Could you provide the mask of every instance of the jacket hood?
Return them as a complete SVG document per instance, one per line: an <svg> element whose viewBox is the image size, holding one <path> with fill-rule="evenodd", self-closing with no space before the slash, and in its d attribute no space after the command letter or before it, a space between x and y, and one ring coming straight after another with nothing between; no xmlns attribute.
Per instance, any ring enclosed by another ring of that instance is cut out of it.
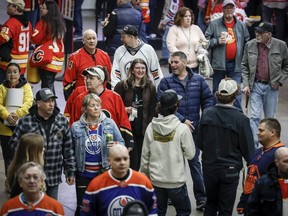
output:
<svg viewBox="0 0 288 216"><path fill-rule="evenodd" d="M159 114L159 117L155 118L152 119L152 128L158 133L164 136L167 135L177 128L181 123L177 116L174 115L174 114L163 117L163 116Z"/></svg>
<svg viewBox="0 0 288 216"><path fill-rule="evenodd" d="M26 15L24 14L20 15L18 15L10 16L16 19L20 22L26 27L29 25L29 21Z"/></svg>
<svg viewBox="0 0 288 216"><path fill-rule="evenodd" d="M83 113L80 118L80 122L85 125L87 125L88 124L86 120L86 118L87 114L85 113ZM102 122L105 118L107 118L105 114L101 111L100 116L97 122L94 123Z"/></svg>
<svg viewBox="0 0 288 216"><path fill-rule="evenodd" d="M20 88L26 84L27 82L26 78L21 76L20 75L19 82L15 87L16 88ZM9 82L6 78L6 80L4 80L3 84L6 88L10 88Z"/></svg>

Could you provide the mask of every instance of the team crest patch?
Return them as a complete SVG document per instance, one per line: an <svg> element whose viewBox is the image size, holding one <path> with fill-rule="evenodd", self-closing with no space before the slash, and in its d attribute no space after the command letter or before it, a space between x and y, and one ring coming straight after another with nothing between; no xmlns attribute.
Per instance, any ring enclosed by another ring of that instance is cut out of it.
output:
<svg viewBox="0 0 288 216"><path fill-rule="evenodd" d="M86 138L85 143L85 148L86 152L87 152L92 155L96 155L100 153L101 150L100 146L101 148L101 137L97 136L99 135L93 134L88 134L90 135Z"/></svg>
<svg viewBox="0 0 288 216"><path fill-rule="evenodd" d="M73 66L73 61L70 61L68 64L68 69L71 70Z"/></svg>
<svg viewBox="0 0 288 216"><path fill-rule="evenodd" d="M123 208L128 204L126 203L133 201L134 199L133 197L125 195L121 195L123 196L119 196L113 199L109 205L108 208L107 212L109 216L121 216L123 212Z"/></svg>
<svg viewBox="0 0 288 216"><path fill-rule="evenodd" d="M43 60L44 52L43 50L39 50L35 52L32 58L32 61L35 62L41 62Z"/></svg>

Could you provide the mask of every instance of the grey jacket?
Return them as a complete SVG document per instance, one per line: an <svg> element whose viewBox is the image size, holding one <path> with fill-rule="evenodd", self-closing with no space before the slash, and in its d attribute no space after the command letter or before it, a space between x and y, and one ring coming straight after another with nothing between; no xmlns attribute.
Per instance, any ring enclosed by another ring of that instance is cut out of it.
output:
<svg viewBox="0 0 288 216"><path fill-rule="evenodd" d="M268 54L269 69L270 75L270 82L271 84L279 82L281 86L287 78L288 72L288 50L285 42L278 39L272 37ZM256 39L253 39L246 44L242 61L242 73L243 87L247 87L249 85L249 89L253 89L254 79L255 81L257 63L258 53L258 48Z"/></svg>
<svg viewBox="0 0 288 216"><path fill-rule="evenodd" d="M226 31L227 33L227 28L224 23L223 17L212 21L209 25L205 33L205 36L207 40L209 40L210 44L209 48L213 49L212 50L211 61L212 68L215 70L220 70L225 71L226 69L226 44L222 45L218 44L218 40L221 36L221 32ZM245 44L250 38L248 30L246 24L238 20L234 17L235 23L233 30L236 38L236 42L237 50L235 61L235 72L241 72L241 63L243 52L243 51Z"/></svg>

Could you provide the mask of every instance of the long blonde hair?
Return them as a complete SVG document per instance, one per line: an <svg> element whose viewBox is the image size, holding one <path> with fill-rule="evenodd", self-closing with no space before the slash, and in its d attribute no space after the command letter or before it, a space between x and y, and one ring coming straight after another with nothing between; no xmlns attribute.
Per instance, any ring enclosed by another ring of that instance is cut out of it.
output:
<svg viewBox="0 0 288 216"><path fill-rule="evenodd" d="M6 181L5 182L6 189L9 193L17 180L16 175L15 175L20 167L25 163L31 161L32 161L41 165L42 166L44 166L43 149L44 151L44 140L43 136L38 134L32 133L28 133L21 136L18 147L12 160L8 168Z"/></svg>

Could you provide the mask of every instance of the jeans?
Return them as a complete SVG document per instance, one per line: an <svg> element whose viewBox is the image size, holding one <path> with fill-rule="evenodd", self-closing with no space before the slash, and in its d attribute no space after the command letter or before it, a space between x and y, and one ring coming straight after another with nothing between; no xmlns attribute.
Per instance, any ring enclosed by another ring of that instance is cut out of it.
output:
<svg viewBox="0 0 288 216"><path fill-rule="evenodd" d="M260 119L261 119L262 113L264 110L264 117L267 118L274 118L277 110L278 100L279 90L276 90L272 88L270 84L266 85L258 82L254 82L253 88L250 94L250 108L251 112L250 123L256 148L259 148L258 139L257 133Z"/></svg>
<svg viewBox="0 0 288 216"><path fill-rule="evenodd" d="M39 13L39 8L38 8L39 6L38 3L36 3L38 6L35 7L35 10L27 12L24 13L27 14L27 17L30 22L31 22L32 28L34 28L37 22L40 18ZM36 0L35 2L37 2Z"/></svg>
<svg viewBox="0 0 288 216"><path fill-rule="evenodd" d="M175 208L177 213L177 216L190 216L191 212L191 205L190 200L189 198L186 184L185 184L179 188L168 189L166 188L161 188L154 186L155 192L157 198L158 216L164 216L166 215L168 198L171 200L172 204Z"/></svg>
<svg viewBox="0 0 288 216"><path fill-rule="evenodd" d="M242 77L241 72L236 72L234 71L235 67L235 61L226 61L226 71L215 70L213 76L213 94L215 95L215 92L218 91L218 87L222 79L226 78L224 77L229 77L237 82L237 84L241 85L241 83ZM239 94L236 99L233 105L234 105L235 108L241 112L243 112L242 107L242 99L241 91L239 91ZM215 105L217 102L216 97L214 96L213 99Z"/></svg>
<svg viewBox="0 0 288 216"><path fill-rule="evenodd" d="M58 199L58 189L59 185L55 185L57 186L47 186L46 194L52 198L56 200Z"/></svg>
<svg viewBox="0 0 288 216"><path fill-rule="evenodd" d="M139 33L139 37L144 43L148 43L148 41L146 37L147 36L146 31L146 23L142 22L141 27Z"/></svg>
<svg viewBox="0 0 288 216"><path fill-rule="evenodd" d="M195 155L193 159L189 160L188 161L190 172L193 182L193 191L196 202L202 201L206 201L207 198L206 195L203 177L201 166L199 159L200 150L199 149L197 144L197 134L193 134L193 138L195 145Z"/></svg>
<svg viewBox="0 0 288 216"><path fill-rule="evenodd" d="M77 0L75 1L74 16L74 26L75 30L74 35L81 36L82 36L83 26L82 11L81 7L84 1L85 0Z"/></svg>
<svg viewBox="0 0 288 216"><path fill-rule="evenodd" d="M166 25L165 30L162 36L162 59L169 59L170 55L169 51L167 47L167 42L166 42L168 31L169 33L170 26Z"/></svg>
<svg viewBox="0 0 288 216"><path fill-rule="evenodd" d="M285 23L286 9L270 8L266 6L262 5L262 13L263 21L269 22L273 24L275 29L275 37L282 40L285 40ZM275 20L273 20L273 14L275 14Z"/></svg>
<svg viewBox="0 0 288 216"><path fill-rule="evenodd" d="M41 81L41 88L50 88L54 93L55 95L54 83L56 75L56 73L55 72L51 72L40 68L38 70Z"/></svg>
<svg viewBox="0 0 288 216"><path fill-rule="evenodd" d="M220 167L222 168L204 167L203 165L203 172L205 185L207 196L207 200L204 213L204 216L231 216L233 212L233 208L236 196L237 189L239 180L239 170L233 167ZM218 215L217 213L218 210Z"/></svg>
<svg viewBox="0 0 288 216"><path fill-rule="evenodd" d="M204 33L207 27L205 23L205 18L204 20L205 14L206 13L202 10L199 10L198 17L197 25L199 26L203 33Z"/></svg>

